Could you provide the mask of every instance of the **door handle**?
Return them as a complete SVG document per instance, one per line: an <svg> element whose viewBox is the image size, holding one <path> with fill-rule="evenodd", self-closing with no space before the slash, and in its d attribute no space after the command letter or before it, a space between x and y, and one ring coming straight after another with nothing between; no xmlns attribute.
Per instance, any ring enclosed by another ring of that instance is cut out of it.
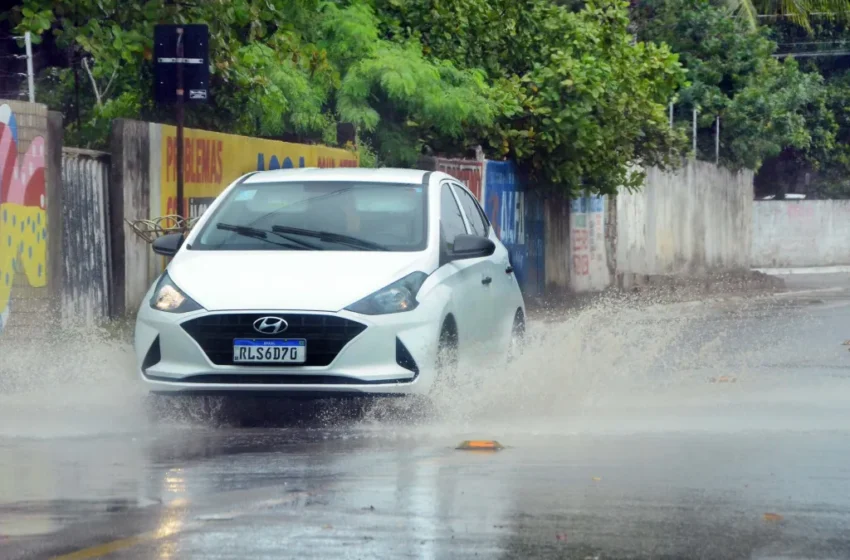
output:
<svg viewBox="0 0 850 560"><path fill-rule="evenodd" d="M486 276L482 278L482 284L487 285L488 285L492 282L492 278L490 276Z"/></svg>
<svg viewBox="0 0 850 560"><path fill-rule="evenodd" d="M511 274L514 272L514 268L510 265L507 265L506 269L505 270L506 274Z"/></svg>

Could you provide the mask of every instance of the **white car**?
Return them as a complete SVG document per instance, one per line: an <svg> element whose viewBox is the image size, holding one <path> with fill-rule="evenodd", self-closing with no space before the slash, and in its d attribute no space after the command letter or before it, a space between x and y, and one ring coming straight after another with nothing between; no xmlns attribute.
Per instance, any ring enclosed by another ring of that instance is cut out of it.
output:
<svg viewBox="0 0 850 560"><path fill-rule="evenodd" d="M246 174L225 188L185 238L179 233L162 236L153 243L155 253L173 258L143 300L136 321L135 350L141 378L151 393L275 393L290 396L332 397L347 394L426 395L455 373L487 363L503 363L520 350L525 330L525 305L506 249L497 237L479 203L463 185L448 174L418 170L349 168L272 170Z"/></svg>

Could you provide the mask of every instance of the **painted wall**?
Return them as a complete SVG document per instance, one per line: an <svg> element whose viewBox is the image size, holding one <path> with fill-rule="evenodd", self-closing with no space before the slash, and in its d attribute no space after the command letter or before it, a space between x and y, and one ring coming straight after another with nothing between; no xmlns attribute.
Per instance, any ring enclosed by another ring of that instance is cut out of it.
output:
<svg viewBox="0 0 850 560"><path fill-rule="evenodd" d="M756 201L753 205L753 221L751 255L752 266L762 268L811 267L816 266L850 265L850 200L808 200L786 201Z"/></svg>
<svg viewBox="0 0 850 560"><path fill-rule="evenodd" d="M570 259L570 285L574 291L579 292L604 290L610 285L611 277L608 266L605 229L605 220L607 197L592 195L571 200L569 217Z"/></svg>
<svg viewBox="0 0 850 560"><path fill-rule="evenodd" d="M649 168L644 188L636 193L623 193L614 198L586 197L570 202L554 194L545 195L527 190L513 163L427 157L420 160L419 168L446 172L462 181L478 196L498 234L509 249L523 292L530 297L548 292L603 290L612 284L614 275L697 275L713 270L749 268L753 209L751 172L734 173L705 162L689 162L673 173ZM113 313L133 312L147 288L162 268L164 260L154 255L146 242L136 239L123 221L174 213L176 178L174 127L131 121L116 121L114 128L110 206L123 209L111 216L113 283L123 287L112 306ZM189 130L186 136L186 208L191 217L198 216L233 179L250 170L311 166L358 166L357 158L344 150L253 139L202 131Z"/></svg>
<svg viewBox="0 0 850 560"><path fill-rule="evenodd" d="M431 169L449 174L463 182L464 184L480 202L484 201L486 196L486 179L485 166L486 164L484 160L473 160L442 158L433 158L434 165Z"/></svg>
<svg viewBox="0 0 850 560"><path fill-rule="evenodd" d="M525 183L513 162L505 161L485 161L485 171L486 197L483 206L495 231L508 250L518 283L526 295L540 295L544 289L544 260L543 207L541 198L526 191Z"/></svg>
<svg viewBox="0 0 850 560"><path fill-rule="evenodd" d="M671 274L698 275L709 271L748 268L750 264L750 245L753 205L753 175L750 170L735 173L706 162L690 161L674 172L665 172L649 167L644 188L636 193L620 193L616 198L616 265L618 273L653 275Z"/></svg>
<svg viewBox="0 0 850 560"><path fill-rule="evenodd" d="M185 129L184 134L184 207L190 218L198 217L230 183L243 174L251 171L311 167L358 167L359 159L357 155L345 150L321 146L290 143L191 129ZM177 163L176 156L176 128L168 125L150 124L151 155L151 176L154 180L151 201L151 216L160 216L176 214Z"/></svg>
<svg viewBox="0 0 850 560"><path fill-rule="evenodd" d="M163 268L165 260L153 254L148 243L138 238L125 222L176 214L176 128L172 126L119 119L113 122L111 152L113 160L110 181L110 205L114 210L110 216L112 246L111 271L113 286L111 309L115 315L135 312L145 292ZM359 157L354 153L341 149L260 139L193 129L184 129L184 211L190 219L199 216L230 183L245 173L257 170L309 167L359 167Z"/></svg>
<svg viewBox="0 0 850 560"><path fill-rule="evenodd" d="M33 329L44 320L38 315L46 310L49 302L47 260L47 190L46 186L47 168L46 145L48 113L45 105L0 100L0 334L11 328Z"/></svg>

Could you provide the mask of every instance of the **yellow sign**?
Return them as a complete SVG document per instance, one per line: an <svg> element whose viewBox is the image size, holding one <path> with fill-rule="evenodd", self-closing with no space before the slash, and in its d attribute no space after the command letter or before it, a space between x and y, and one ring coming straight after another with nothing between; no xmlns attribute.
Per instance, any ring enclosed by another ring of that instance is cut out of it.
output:
<svg viewBox="0 0 850 560"><path fill-rule="evenodd" d="M233 180L250 171L284 168L318 167L323 168L360 166L358 154L342 149L269 140L191 129L184 129L184 211L190 219L199 216ZM161 147L161 215L176 215L176 190L177 176L176 153L176 127L163 125Z"/></svg>

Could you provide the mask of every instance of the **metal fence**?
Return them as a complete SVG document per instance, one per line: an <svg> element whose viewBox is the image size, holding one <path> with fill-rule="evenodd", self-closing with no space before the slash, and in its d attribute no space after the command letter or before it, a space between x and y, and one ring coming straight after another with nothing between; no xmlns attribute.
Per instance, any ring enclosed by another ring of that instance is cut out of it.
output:
<svg viewBox="0 0 850 560"><path fill-rule="evenodd" d="M109 188L110 157L109 153L63 147L62 154L63 223L63 255L64 285L62 291L63 320L73 323L92 324L109 316L110 289L111 285L110 272L109 204L108 200Z"/></svg>

